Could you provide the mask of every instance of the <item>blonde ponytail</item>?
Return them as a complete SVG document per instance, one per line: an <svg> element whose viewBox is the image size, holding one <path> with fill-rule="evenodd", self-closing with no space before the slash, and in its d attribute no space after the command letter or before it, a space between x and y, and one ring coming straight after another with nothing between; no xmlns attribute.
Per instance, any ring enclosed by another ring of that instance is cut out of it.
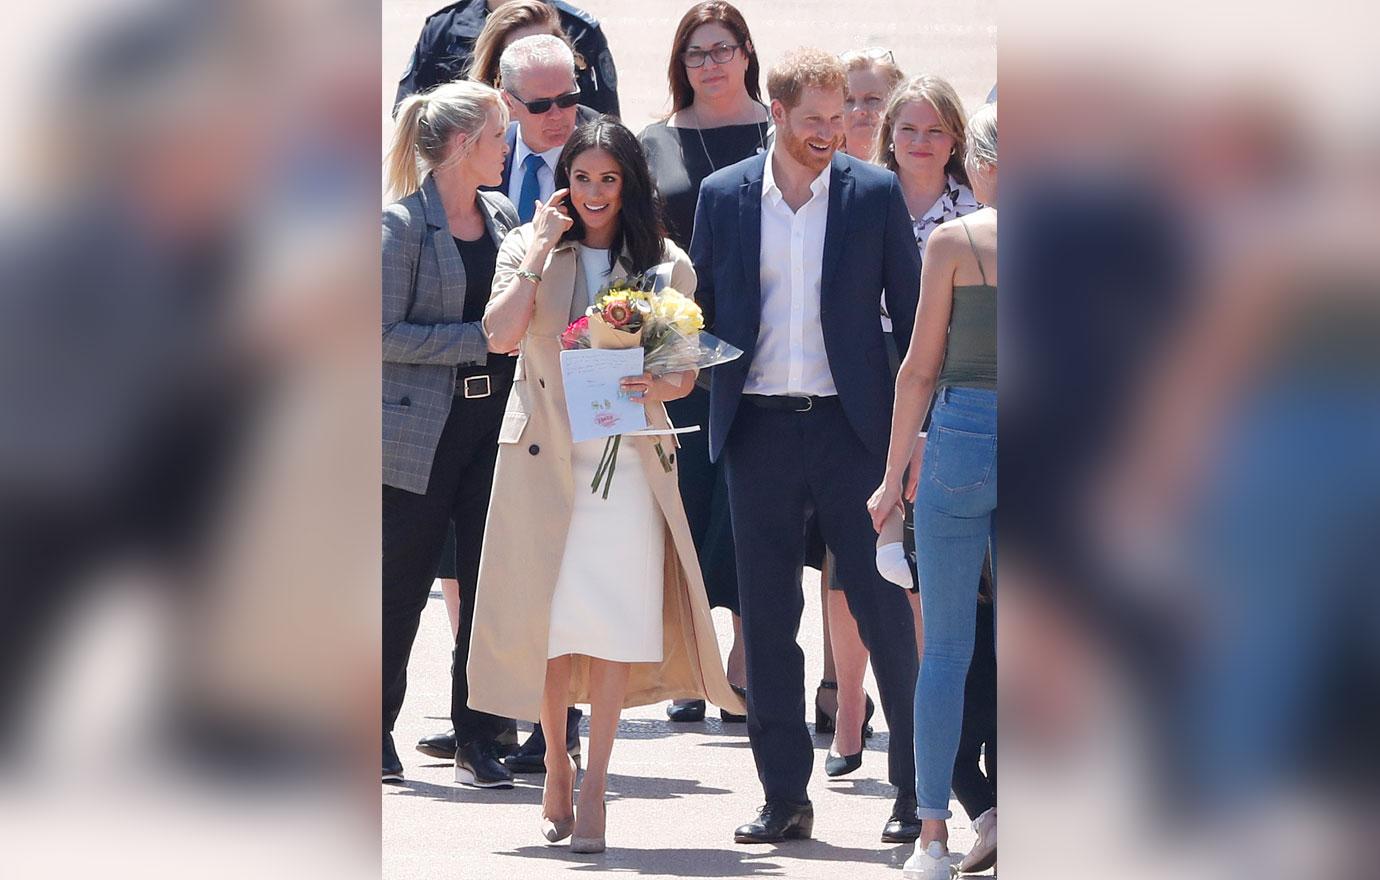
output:
<svg viewBox="0 0 1380 880"><path fill-rule="evenodd" d="M497 90L481 83L460 81L443 84L425 93L408 96L398 107L396 127L385 161L385 169L390 195L398 200L419 190L423 175L444 165L463 160L487 122L491 110L498 115L500 124L507 126L507 110ZM450 145L455 134L467 135L467 145L460 151L450 151Z"/></svg>
<svg viewBox="0 0 1380 880"><path fill-rule="evenodd" d="M418 133L429 98L427 94L413 94L404 99L398 109L396 126L386 161L387 181L390 195L395 198L401 198L416 191L420 187L417 149Z"/></svg>

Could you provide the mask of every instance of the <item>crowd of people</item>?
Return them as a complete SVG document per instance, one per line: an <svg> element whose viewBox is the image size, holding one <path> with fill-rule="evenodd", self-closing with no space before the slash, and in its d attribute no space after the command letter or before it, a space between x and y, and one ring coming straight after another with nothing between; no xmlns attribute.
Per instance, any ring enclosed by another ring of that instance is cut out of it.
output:
<svg viewBox="0 0 1380 880"><path fill-rule="evenodd" d="M908 76L884 48L835 54L797 48L764 73L745 17L723 0L696 3L679 20L668 59L671 114L635 134L618 120L617 76L608 44L593 17L559 0L462 0L429 18L400 87L386 172L394 202L383 210L383 780L403 778L392 730L403 702L408 658L433 581L442 576L455 635L450 730L423 739L418 750L452 759L459 784L510 788L514 772L544 772L541 834L580 853L605 849L605 789L621 708L668 700L671 721L699 722L712 701L726 723L745 723L766 802L733 836L745 845L811 837L813 742L806 722L803 656L798 644L803 564L822 568L827 668L815 696L815 730L835 735L824 769L831 778L858 770L875 705L862 684L870 660L890 735L887 778L897 792L880 840L916 844L903 874L925 880L991 868L996 858L995 616L997 163L996 102L967 117L953 86L935 75ZM608 284L668 264L671 286L699 303L707 330L744 354L707 370L628 376L621 384L656 429L693 425L667 461L651 436L624 436L621 466L606 498L581 487L599 467L604 441L573 439L562 386L560 335ZM947 850L950 790L975 822L978 844L962 857ZM721 660L710 608L732 611L733 649ZM519 746L514 719L540 722ZM590 706L587 750L578 735L583 705Z"/></svg>

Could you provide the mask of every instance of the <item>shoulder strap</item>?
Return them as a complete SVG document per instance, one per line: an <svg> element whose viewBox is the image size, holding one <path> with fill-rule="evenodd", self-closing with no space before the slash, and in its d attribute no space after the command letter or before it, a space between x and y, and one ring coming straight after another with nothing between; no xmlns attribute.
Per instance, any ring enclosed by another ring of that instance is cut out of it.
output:
<svg viewBox="0 0 1380 880"><path fill-rule="evenodd" d="M968 226L965 219L960 218L959 221L964 229L968 239L976 261L977 261L982 279L984 285L988 285L981 259L978 253L974 243Z"/></svg>

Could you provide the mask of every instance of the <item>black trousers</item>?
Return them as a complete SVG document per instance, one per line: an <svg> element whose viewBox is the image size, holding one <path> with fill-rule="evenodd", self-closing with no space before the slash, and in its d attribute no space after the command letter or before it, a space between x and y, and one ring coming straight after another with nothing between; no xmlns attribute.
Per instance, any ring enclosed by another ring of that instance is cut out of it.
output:
<svg viewBox="0 0 1380 880"><path fill-rule="evenodd" d="M426 494L421 495L389 486L382 489L383 591L382 630L383 731L391 732L403 704L408 660L452 519L456 536L456 570L460 586L461 614L452 672L451 715L458 744L494 739L504 720L469 708L466 670L481 548L497 453L497 438L507 394L496 393L481 399L455 398L437 448Z"/></svg>
<svg viewBox="0 0 1380 880"><path fill-rule="evenodd" d="M951 784L954 793L971 820L997 805L997 673L995 649L994 607L989 601L977 604L974 652L965 685L963 726ZM985 775L978 761L983 757L985 748Z"/></svg>
<svg viewBox="0 0 1380 880"><path fill-rule="evenodd" d="M805 550L805 522L813 510L826 544L837 558L838 578L872 661L889 730L888 779L903 793L915 792L912 710L918 664L913 619L906 593L883 579L875 567L875 536L865 503L882 479L884 460L866 449L853 430L837 400L822 400L804 414L764 409L742 400L724 450L735 538L748 685L749 737L766 798L804 803L814 758L812 740L806 725L803 654L796 641L804 600L800 582Z"/></svg>

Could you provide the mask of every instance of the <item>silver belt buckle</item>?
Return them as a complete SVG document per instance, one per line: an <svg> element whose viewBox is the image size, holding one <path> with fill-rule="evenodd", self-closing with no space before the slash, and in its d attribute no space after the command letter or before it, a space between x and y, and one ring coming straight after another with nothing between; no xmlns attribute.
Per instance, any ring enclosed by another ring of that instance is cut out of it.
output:
<svg viewBox="0 0 1380 880"><path fill-rule="evenodd" d="M802 408L793 411L800 413L812 411L814 400L812 397L806 396L803 398L806 405Z"/></svg>
<svg viewBox="0 0 1380 880"><path fill-rule="evenodd" d="M480 399L489 397L491 393L491 384L489 375L466 377L463 381L463 398L468 399Z"/></svg>

